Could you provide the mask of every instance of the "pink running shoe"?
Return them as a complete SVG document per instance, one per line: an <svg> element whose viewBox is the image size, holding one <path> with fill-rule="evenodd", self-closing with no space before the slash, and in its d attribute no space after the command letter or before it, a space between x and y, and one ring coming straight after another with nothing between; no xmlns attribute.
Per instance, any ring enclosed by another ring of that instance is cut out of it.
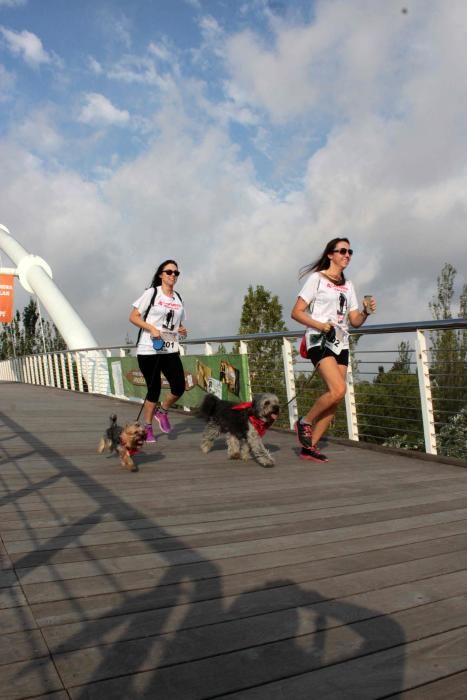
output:
<svg viewBox="0 0 467 700"><path fill-rule="evenodd" d="M159 408L154 411L154 418L158 421L160 428L161 432L166 433L170 433L172 429L168 416L167 412Z"/></svg>
<svg viewBox="0 0 467 700"><path fill-rule="evenodd" d="M152 425L145 425L146 434L146 438L145 442L150 443L156 443L157 439L154 434L153 431Z"/></svg>

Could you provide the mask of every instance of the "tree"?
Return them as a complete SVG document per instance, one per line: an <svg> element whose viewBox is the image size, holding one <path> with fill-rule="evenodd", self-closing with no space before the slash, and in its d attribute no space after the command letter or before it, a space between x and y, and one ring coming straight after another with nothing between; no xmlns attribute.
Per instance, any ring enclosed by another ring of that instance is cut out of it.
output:
<svg viewBox="0 0 467 700"><path fill-rule="evenodd" d="M254 340L248 342L248 347L251 389L253 393L266 391L278 394L285 391L283 372L282 351L282 339L276 340ZM266 333L276 331L285 331L286 327L282 317L283 310L277 295L273 295L260 284L254 289L250 285L244 299L240 321L239 334ZM234 348L237 353L239 348L238 342Z"/></svg>
<svg viewBox="0 0 467 700"><path fill-rule="evenodd" d="M466 403L467 397L467 384L466 361L467 339L465 330L445 330L431 333L431 364L430 371L435 413L435 420L438 427L446 424L451 417L455 416ZM445 263L440 275L437 279L438 286L436 296L429 305L434 318L439 320L452 318L452 309L456 271L451 264ZM467 318L467 285L464 283L459 300L459 318Z"/></svg>
<svg viewBox="0 0 467 700"><path fill-rule="evenodd" d="M355 388L359 413L359 433L369 442L375 442L395 445L389 441L399 440L402 427L404 432L405 443L418 444L423 438L423 428L417 377L415 373L410 373L410 351L409 344L402 342L399 346L399 357L395 361L392 368L388 372L384 372L384 367L380 367L372 383L364 382L357 384Z"/></svg>
<svg viewBox="0 0 467 700"><path fill-rule="evenodd" d="M31 298L29 302L24 308L22 314L16 309L13 320L10 324L4 324L0 333L0 359L7 359L17 356L39 353L46 351L58 351L66 349L66 345L58 330L54 324L47 320L42 322L42 329L38 322L40 318L37 302Z"/></svg>

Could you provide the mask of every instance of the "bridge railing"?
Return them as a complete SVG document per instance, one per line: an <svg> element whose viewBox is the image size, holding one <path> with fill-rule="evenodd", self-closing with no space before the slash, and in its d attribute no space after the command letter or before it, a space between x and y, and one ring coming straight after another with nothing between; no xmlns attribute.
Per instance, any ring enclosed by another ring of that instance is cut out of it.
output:
<svg viewBox="0 0 467 700"><path fill-rule="evenodd" d="M421 450L431 454L443 454L467 459L467 379L466 356L467 318L413 323L368 325L351 333L352 346L346 397L337 414L329 434L334 436L398 447ZM281 426L292 428L298 416L304 414L324 389L320 378L312 372L311 363L301 358L298 352L302 331L276 332L187 339L182 346L182 353L212 355L221 350L248 355L249 383L252 392L273 391L278 394L282 407ZM127 398L123 393L112 393L107 358L124 357L135 354L135 346L119 346L37 354L0 361L0 381L14 381L68 390Z"/></svg>

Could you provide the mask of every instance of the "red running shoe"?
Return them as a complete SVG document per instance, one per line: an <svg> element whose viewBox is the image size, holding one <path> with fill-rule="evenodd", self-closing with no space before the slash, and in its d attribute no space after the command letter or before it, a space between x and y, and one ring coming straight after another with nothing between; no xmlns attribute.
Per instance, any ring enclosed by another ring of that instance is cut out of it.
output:
<svg viewBox="0 0 467 700"><path fill-rule="evenodd" d="M329 462L328 458L322 453L317 446L313 446L310 448L302 448L300 455L300 458L306 460L322 463Z"/></svg>
<svg viewBox="0 0 467 700"><path fill-rule="evenodd" d="M295 424L295 430L297 434L298 440L301 446L308 449L312 449L312 426L309 424L301 422L300 417Z"/></svg>

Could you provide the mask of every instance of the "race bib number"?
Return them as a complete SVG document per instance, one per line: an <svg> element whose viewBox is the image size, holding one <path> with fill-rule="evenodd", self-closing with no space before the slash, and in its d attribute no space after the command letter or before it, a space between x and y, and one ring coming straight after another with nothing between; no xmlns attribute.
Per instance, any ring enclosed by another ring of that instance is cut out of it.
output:
<svg viewBox="0 0 467 700"><path fill-rule="evenodd" d="M327 339L326 338L325 347L331 350L335 355L339 355L343 347L344 339L344 333L339 326L334 326L335 332L335 337L332 342Z"/></svg>
<svg viewBox="0 0 467 700"><path fill-rule="evenodd" d="M161 332L161 339L163 342L163 346L156 352L159 354L172 353L179 352L178 334L164 331L165 332Z"/></svg>

